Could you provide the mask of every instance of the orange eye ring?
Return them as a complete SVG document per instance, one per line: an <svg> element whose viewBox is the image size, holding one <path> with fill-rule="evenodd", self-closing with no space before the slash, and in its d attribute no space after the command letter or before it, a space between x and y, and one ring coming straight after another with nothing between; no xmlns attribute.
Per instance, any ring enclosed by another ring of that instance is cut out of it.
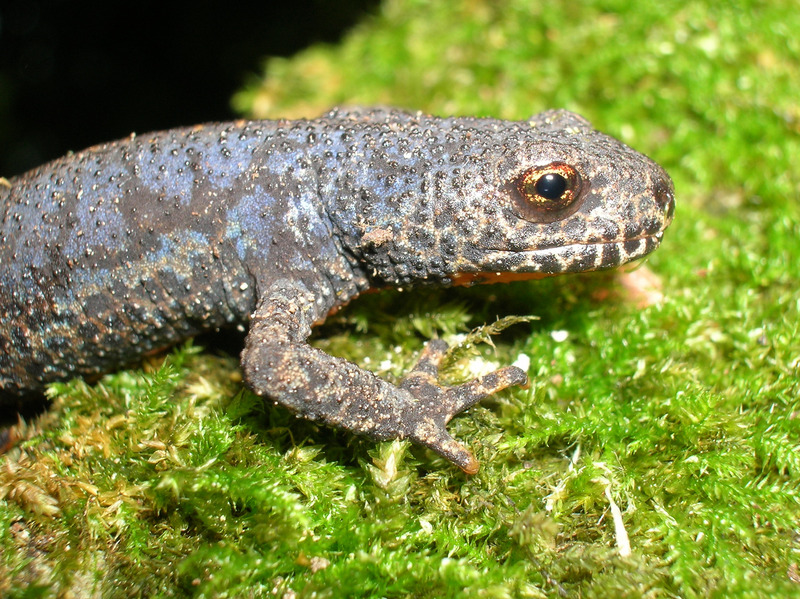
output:
<svg viewBox="0 0 800 599"><path fill-rule="evenodd" d="M545 166L529 168L517 178L516 187L522 201L522 206L525 217L536 222L552 222L573 213L579 206L578 200L581 194L581 177L575 168L568 164L561 162L555 162Z"/></svg>

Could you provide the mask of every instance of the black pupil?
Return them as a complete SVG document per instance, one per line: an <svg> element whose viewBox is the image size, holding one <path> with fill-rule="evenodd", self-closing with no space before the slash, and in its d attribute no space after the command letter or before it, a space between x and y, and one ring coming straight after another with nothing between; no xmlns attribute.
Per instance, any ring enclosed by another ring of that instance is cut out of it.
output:
<svg viewBox="0 0 800 599"><path fill-rule="evenodd" d="M555 173L549 173L544 175L536 181L535 186L536 193L545 199L554 200L560 199L567 188L567 180L562 175Z"/></svg>

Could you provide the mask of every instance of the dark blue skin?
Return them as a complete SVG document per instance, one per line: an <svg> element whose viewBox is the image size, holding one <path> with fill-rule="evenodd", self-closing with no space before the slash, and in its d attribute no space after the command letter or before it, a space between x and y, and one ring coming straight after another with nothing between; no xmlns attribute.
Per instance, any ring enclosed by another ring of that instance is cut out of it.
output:
<svg viewBox="0 0 800 599"><path fill-rule="evenodd" d="M333 112L318 120L223 123L136 136L73 154L0 184L0 406L17 407L52 381L104 373L200 332L238 324L250 327L241 360L247 386L306 417L380 439L409 438L433 449L470 473L479 466L468 449L446 434L446 422L486 395L526 380L525 372L511 366L453 389L436 386L437 366L447 347L439 340L429 343L415 370L397 387L345 361L307 345L311 327L333 310L369 288L421 284L444 285L489 280L501 273L532 277L613 267L654 250L673 215L673 193L670 178L651 160L593 129L581 118L566 112L547 112L526 122L439 118L380 109Z"/></svg>

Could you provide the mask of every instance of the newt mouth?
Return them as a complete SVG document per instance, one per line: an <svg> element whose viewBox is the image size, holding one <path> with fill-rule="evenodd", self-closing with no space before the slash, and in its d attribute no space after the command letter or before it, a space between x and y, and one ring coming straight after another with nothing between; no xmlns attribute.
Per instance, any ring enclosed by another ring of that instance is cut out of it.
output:
<svg viewBox="0 0 800 599"><path fill-rule="evenodd" d="M663 235L663 230L655 234L617 241L571 244L548 248L526 251L491 250L482 256L480 262L465 269L452 277L453 284L458 285L533 279L564 274L611 269L648 255L660 245Z"/></svg>
<svg viewBox="0 0 800 599"><path fill-rule="evenodd" d="M663 236L663 230L653 235L645 235L625 240L593 243L579 243L550 248L546 250L532 252L530 256L526 256L527 252L523 252L523 261L517 266L521 271L532 267L534 271L555 274L591 271L614 268L647 255L659 247Z"/></svg>

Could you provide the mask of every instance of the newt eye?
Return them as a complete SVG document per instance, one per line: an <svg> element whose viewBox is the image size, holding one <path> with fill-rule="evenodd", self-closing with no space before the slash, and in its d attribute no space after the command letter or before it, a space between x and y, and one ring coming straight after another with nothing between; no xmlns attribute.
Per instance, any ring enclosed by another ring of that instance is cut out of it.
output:
<svg viewBox="0 0 800 599"><path fill-rule="evenodd" d="M523 213L526 218L535 222L552 222L573 213L578 207L581 188L581 178L575 168L565 163L557 162L545 166L529 168L518 177L516 183L517 190L521 196Z"/></svg>

